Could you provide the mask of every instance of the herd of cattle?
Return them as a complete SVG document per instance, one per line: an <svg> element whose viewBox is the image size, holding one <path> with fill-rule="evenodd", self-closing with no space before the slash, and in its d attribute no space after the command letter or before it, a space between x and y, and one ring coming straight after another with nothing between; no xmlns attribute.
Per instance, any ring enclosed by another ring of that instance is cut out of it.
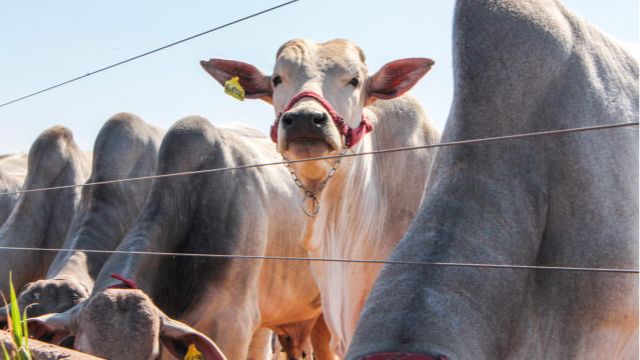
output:
<svg viewBox="0 0 640 360"><path fill-rule="evenodd" d="M272 103L277 117L270 138L246 127L216 127L197 115L183 118L165 132L130 113L119 113L104 123L91 153L80 151L68 129L59 125L42 132L27 154L0 156L0 193L0 215L0 290L7 295L10 270L33 336L59 344L72 337L75 349L110 359L152 359L174 355L181 358L193 344L205 359L270 359L272 331L291 360L313 355L316 359L513 359L536 358L571 359L638 358L638 274L518 269L280 260L261 258L182 256L188 254L247 255L337 259L387 259L403 262L472 263L638 269L638 128L634 127L383 154L297 162L309 158L439 143L440 137L415 99L405 94L434 64L430 59L403 59L388 63L373 75L368 75L363 52L349 40L335 40L320 44L297 38L279 48L272 76L244 62L214 59L200 63L221 85L236 76L247 96ZM453 46L455 94L442 142L638 120L638 61L634 56L555 0L458 0L455 13ZM216 173L204 173L31 192L18 191L272 162L283 158L293 161L288 167L280 165ZM23 249L64 249L59 252Z"/></svg>

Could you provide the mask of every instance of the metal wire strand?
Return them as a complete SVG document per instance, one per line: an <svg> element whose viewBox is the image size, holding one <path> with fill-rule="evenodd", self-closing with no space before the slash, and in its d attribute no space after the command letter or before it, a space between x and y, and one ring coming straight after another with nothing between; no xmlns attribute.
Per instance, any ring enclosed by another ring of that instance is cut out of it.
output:
<svg viewBox="0 0 640 360"><path fill-rule="evenodd" d="M556 135L571 133L609 129L633 126L638 126L640 122L631 122L627 123L612 124L546 131L523 134L509 135L457 141L419 146L403 147L356 153L346 153L338 155L311 158L296 160L288 160L244 165L233 167L209 169L137 177L96 182L90 182L82 184L75 184L52 187L23 190L11 192L0 193L0 196L5 196L26 193L56 190L89 186L94 186L134 181L150 180L160 178L201 174L210 173L219 173L270 166L315 161L380 154L434 148L501 141L508 140L529 138L541 136Z"/></svg>
<svg viewBox="0 0 640 360"><path fill-rule="evenodd" d="M312 257L296 257L274 256L185 253L138 251L104 250L78 249L58 249L0 246L0 250L43 251L100 253L115 254L128 254L166 256L180 256L216 258L251 259L297 261L308 261L379 264L459 267L494 269L534 270L545 270L587 272L596 272L630 274L639 274L638 269L553 266L518 265L504 264L470 263L438 262L401 261L366 259L322 258ZM298 160L280 161L247 165L235 167L211 169L115 180L28 190L0 194L5 195L87 186L91 186L168 177L221 172L309 161L313 161L405 151L432 148L473 144L524 138L617 128L632 126L638 126L638 122L614 124L537 132L532 133L492 137L419 146L395 148L368 152L344 154Z"/></svg>
<svg viewBox="0 0 640 360"><path fill-rule="evenodd" d="M270 256L264 255L244 255L222 254L186 253L139 251L109 250L73 249L57 249L22 247L7 247L1 246L0 250L31 251L79 252L115 254L143 255L193 257L213 258L224 259L249 259L272 260L295 261L335 262L346 263L377 264L405 265L424 266L438 266L493 269L536 270L571 271L572 272L591 272L633 274L638 274L640 271L636 269L612 268L575 267L561 266L547 266L525 265L476 263L440 262L406 261L381 260L373 259L355 259L333 258L303 257Z"/></svg>
<svg viewBox="0 0 640 360"><path fill-rule="evenodd" d="M85 74L60 83L48 87L43 89L0 104L0 108L4 107L9 105L26 99L49 91L68 84L96 74L116 67L124 64L169 48L196 38L222 29L241 22L248 20L252 18L275 10L299 1L301 0L291 0L286 2L235 20L208 30L201 32L171 43L135 56Z"/></svg>

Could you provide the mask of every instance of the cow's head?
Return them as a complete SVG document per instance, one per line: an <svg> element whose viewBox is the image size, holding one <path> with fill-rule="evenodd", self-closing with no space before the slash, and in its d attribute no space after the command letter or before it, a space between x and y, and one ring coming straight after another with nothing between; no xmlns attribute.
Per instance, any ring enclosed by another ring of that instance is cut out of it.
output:
<svg viewBox="0 0 640 360"><path fill-rule="evenodd" d="M363 121L363 108L379 99L390 99L403 95L430 69L434 62L429 59L417 58L397 60L384 65L377 73L369 77L363 51L351 41L339 39L320 44L298 38L285 43L276 53L276 63L272 76L267 76L252 65L236 61L216 59L200 62L205 70L222 84L237 76L247 98L259 98L273 104L277 120L271 136L277 141L277 150L287 158L293 160L337 154L354 144L349 142L332 112L342 118L345 125L352 129L357 129ZM296 163L294 167L299 177L308 188L313 188L325 179L333 164L333 160ZM312 94L319 96L305 96L298 98L298 94Z"/></svg>
<svg viewBox="0 0 640 360"><path fill-rule="evenodd" d="M67 279L46 279L33 282L26 285L20 295L18 301L21 309L26 308L28 317L33 317L51 313L56 313L65 311L88 298L90 294L89 289L75 280Z"/></svg>
<svg viewBox="0 0 640 360"><path fill-rule="evenodd" d="M33 317L49 313L62 312L83 301L89 297L89 291L87 288L76 281L63 279L48 279L46 280L40 280L25 285L18 298L18 302L21 312L26 308L28 317ZM0 307L0 328L4 328L7 321L7 311L6 307Z"/></svg>
<svg viewBox="0 0 640 360"><path fill-rule="evenodd" d="M88 300L63 313L45 315L28 320L30 332L34 337L49 337L53 343L59 343L70 335L75 337L74 347L78 350L109 359L123 358L140 359L156 359L160 351L160 341L164 344L170 352L179 358L183 358L188 348L193 343L206 359L225 359L225 357L213 342L204 335L185 324L171 319L155 306L148 296L139 290L125 289L108 289L93 296Z"/></svg>

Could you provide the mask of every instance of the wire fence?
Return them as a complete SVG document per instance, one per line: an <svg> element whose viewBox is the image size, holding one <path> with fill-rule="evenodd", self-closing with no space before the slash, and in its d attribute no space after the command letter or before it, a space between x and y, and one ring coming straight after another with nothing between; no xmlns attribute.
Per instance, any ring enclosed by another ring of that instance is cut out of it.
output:
<svg viewBox="0 0 640 360"><path fill-rule="evenodd" d="M183 43L230 26L253 18L273 11L291 4L301 1L302 0L291 0L249 15L210 29L162 46L104 67L87 73L83 75L70 79L31 93L5 102L0 104L0 108L2 108L9 105L61 87L77 81L105 71L125 64L164 50Z"/></svg>
<svg viewBox="0 0 640 360"><path fill-rule="evenodd" d="M579 272L596 272L630 274L638 274L640 270L634 269L610 268L576 267L537 265L523 265L476 263L444 262L404 261L369 259L322 258L316 257L299 257L256 255L220 254L164 252L144 251L108 250L84 249L57 249L30 247L6 247L2 246L0 250L31 251L74 252L137 255L169 256L176 257L194 257L224 259L273 260L296 261L331 262L348 263L373 264L411 265L426 266L438 266L472 268L499 269L530 270L549 270Z"/></svg>
<svg viewBox="0 0 640 360"><path fill-rule="evenodd" d="M610 124L594 126L552 130L539 132L474 139L419 146L403 147L365 152L311 158L299 160L287 160L243 165L234 167L220 168L154 175L97 182L91 182L44 188L28 189L11 192L0 193L0 196L4 196L91 186L96 186L134 181L141 181L172 177L212 173L222 173L238 170L243 170L262 167L341 158L391 153L445 147L538 137L634 126L639 126L637 121L628 123ZM275 256L254 255L213 254L136 251L81 249L56 249L48 248L0 246L0 250L30 251L72 252L168 256L218 258L329 262L379 264L458 267L496 269L533 270L544 270L586 272L597 272L627 274L639 274L639 269L598 268L588 267L519 265L505 264L467 263L439 262L405 261L379 260L373 259L355 259ZM0 104L0 108L35 96L139 59L191 40L292 4L301 0L290 0L252 14L165 45L76 77Z"/></svg>
<svg viewBox="0 0 640 360"><path fill-rule="evenodd" d="M233 167L208 169L165 174L161 174L129 178L95 182L89 182L82 184L74 184L44 188L29 189L11 192L0 193L0 196L6 196L27 193L48 191L91 186L95 186L135 181L151 180L155 179L190 175L220 173L270 166L308 162L369 155L374 155L434 148L455 146L484 143L509 140L521 139L544 136L610 129L633 126L638 126L640 122L631 122L627 123L610 124L594 126L554 130L522 134L500 136L477 139L464 140L417 146L403 147L356 153L347 153L338 155L318 157L296 160L286 160L262 163L250 164Z"/></svg>
<svg viewBox="0 0 640 360"><path fill-rule="evenodd" d="M639 269L609 268L542 265L525 265L503 264L444 262L405 261L369 259L356 259L276 256L255 255L218 254L161 252L112 250L76 249L0 246L0 250L30 251L72 252L141 255L168 256L236 259L250 259L296 261L334 262L345 263L380 264L426 266L496 269L531 270L552 270L557 271L615 273L622 274L639 274ZM345 154L304 159L252 164L234 167L210 169L140 177L54 187L25 190L15 192L1 193L0 195L7 195L55 190L86 186L95 186L132 181L150 180L160 178L201 174L208 173L220 173L268 166L281 165L287 163L294 163L370 155L375 155L398 152L443 147L458 146L537 137L541 136L560 135L590 131L595 131L634 126L638 126L639 122L612 124L528 133L449 142L436 144L388 149L358 153Z"/></svg>

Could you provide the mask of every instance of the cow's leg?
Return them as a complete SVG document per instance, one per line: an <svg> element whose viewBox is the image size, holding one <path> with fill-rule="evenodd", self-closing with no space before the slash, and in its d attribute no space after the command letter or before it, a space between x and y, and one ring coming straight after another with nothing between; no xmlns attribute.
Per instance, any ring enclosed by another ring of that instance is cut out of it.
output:
<svg viewBox="0 0 640 360"><path fill-rule="evenodd" d="M314 358L318 360L332 360L336 359L336 355L331 348L330 343L331 338L331 334L324 320L324 316L321 314L315 323L314 327L312 328L310 336L313 349Z"/></svg>
<svg viewBox="0 0 640 360"><path fill-rule="evenodd" d="M215 323L207 334L219 347L228 359L263 359L265 358L251 358L249 351L257 324L254 317L249 314L243 309L229 313L217 315Z"/></svg>
<svg viewBox="0 0 640 360"><path fill-rule="evenodd" d="M280 358L280 354L284 351L283 348L278 339L278 336L274 333L273 333L271 342L272 344L272 350L273 348L271 359L274 360L279 360Z"/></svg>
<svg viewBox="0 0 640 360"><path fill-rule="evenodd" d="M264 349L270 343L270 334L266 334L258 329L259 323L259 317L251 310L252 306L248 305L243 305L239 302L235 304L223 304L215 310L207 308L208 303L203 303L201 307L192 312L180 320L188 324L193 324L194 328L200 329L206 336L215 342L219 349L223 352L227 359L270 359L265 356L267 350ZM261 346L262 348L262 357L253 357L258 353ZM261 338L266 336L266 340Z"/></svg>
<svg viewBox="0 0 640 360"><path fill-rule="evenodd" d="M271 341L273 333L270 329L266 328L259 328L253 335L249 347L248 355L247 359L252 360L264 359L266 360L270 359L272 354L272 350Z"/></svg>

